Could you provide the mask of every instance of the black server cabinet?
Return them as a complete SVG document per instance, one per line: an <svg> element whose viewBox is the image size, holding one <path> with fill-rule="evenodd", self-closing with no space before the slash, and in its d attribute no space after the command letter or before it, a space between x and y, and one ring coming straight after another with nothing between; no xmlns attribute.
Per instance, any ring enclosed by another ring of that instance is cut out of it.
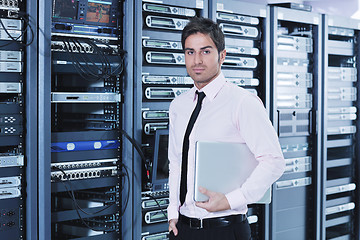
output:
<svg viewBox="0 0 360 240"><path fill-rule="evenodd" d="M51 192L46 192L46 197L50 199L51 209L51 222L47 222L47 227L51 229L51 239L119 239L121 235L122 215L121 202L127 203L128 194L123 194L123 183L128 181L130 177L123 164L122 158L120 130L122 129L122 103L124 59L125 52L123 48L123 1L115 0L102 0L98 1L88 0L71 1L53 0L51 8L51 36L49 36L51 47L51 57L47 60L51 62L51 126L50 165L44 166L50 168Z"/></svg>
<svg viewBox="0 0 360 240"><path fill-rule="evenodd" d="M267 23L268 11L266 5L261 5L230 0L218 0L213 2L210 12L214 21L218 23L225 36L225 47L227 54L224 63L222 67L222 71L227 79L229 81L252 92L261 98L265 106L268 106L266 89L268 84L268 78L266 72L269 68L268 62L270 53L268 54L269 49L266 45L268 41L268 34ZM252 239L265 239L268 231L268 206L260 204L249 205L248 218L252 231Z"/></svg>
<svg viewBox="0 0 360 240"><path fill-rule="evenodd" d="M323 154L322 161L322 202L321 214L322 218L321 235L321 239L359 239L359 193L358 186L359 180L358 135L358 107L359 47L360 25L359 21L345 18L323 15L324 49L324 71L323 96L324 106L322 114L323 128L323 138L322 147Z"/></svg>
<svg viewBox="0 0 360 240"><path fill-rule="evenodd" d="M22 1L15 0L10 2L0 2L0 74L1 78L0 83L0 186L0 236L4 239L25 239L26 235L26 223L27 217L26 212L29 212L26 207L27 185L26 162L33 159L28 158L32 152L27 150L27 128L28 124L25 120L28 115L27 105L33 103L27 95L27 90L30 86L26 51L34 43L35 33L34 25L30 25L29 19L31 18L27 12L27 3Z"/></svg>
<svg viewBox="0 0 360 240"><path fill-rule="evenodd" d="M167 167L168 111L171 100L192 87L193 82L186 72L184 57L181 44L181 32L192 16L207 16L207 1L199 0L174 1L166 0L160 2L148 1L135 1L135 45L134 100L135 104L134 113L134 135L137 142L142 145L143 157L137 161L136 175L141 176L141 181L135 187L142 190L134 193L139 198L134 200L134 205L142 207L133 213L142 217L136 221L142 227L134 232L134 239L168 239L168 228L166 208L168 204L168 172Z"/></svg>
<svg viewBox="0 0 360 240"><path fill-rule="evenodd" d="M321 40L321 16L316 13L285 8L270 6L271 16L271 89L271 116L278 135L286 163L285 173L273 186L273 200L270 207L270 239L279 240L292 239L297 240L317 239L318 233L316 229L319 221L317 212L318 206L318 165L319 157L318 144L320 136L316 129L316 114L319 110L318 87L321 71Z"/></svg>

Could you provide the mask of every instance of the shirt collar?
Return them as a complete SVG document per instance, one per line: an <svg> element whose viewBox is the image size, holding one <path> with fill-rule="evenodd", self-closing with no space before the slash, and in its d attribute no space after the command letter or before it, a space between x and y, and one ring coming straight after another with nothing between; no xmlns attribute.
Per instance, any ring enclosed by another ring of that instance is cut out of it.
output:
<svg viewBox="0 0 360 240"><path fill-rule="evenodd" d="M226 80L222 72L220 72L220 74L208 84L200 90L195 86L194 87L194 92L193 90L194 97L193 101L195 101L197 97L196 94L196 90L200 92L201 91L205 93L206 97L209 101L212 101L216 96L225 83L226 81Z"/></svg>

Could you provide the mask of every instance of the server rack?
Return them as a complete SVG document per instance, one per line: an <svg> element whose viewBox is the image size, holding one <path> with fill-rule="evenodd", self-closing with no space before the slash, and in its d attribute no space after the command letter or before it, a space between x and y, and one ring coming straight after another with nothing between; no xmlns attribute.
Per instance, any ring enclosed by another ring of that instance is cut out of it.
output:
<svg viewBox="0 0 360 240"><path fill-rule="evenodd" d="M319 223L319 214L317 210L319 206L319 193L318 164L320 151L317 150L321 135L317 133L317 126L316 113L321 110L318 92L320 88L321 70L321 16L316 13L278 7L270 5L271 17L271 38L270 43L272 47L271 52L272 59L271 64L271 118L278 133L280 142L286 162L286 169L284 175L273 185L273 200L270 207L270 239L318 239L317 227Z"/></svg>
<svg viewBox="0 0 360 240"><path fill-rule="evenodd" d="M33 123L35 115L28 113L28 104L33 104L34 99L28 96L28 87L30 87L30 81L33 74L29 73L27 52L34 41L35 35L34 26L29 24L30 20L34 16L29 16L27 3L20 1L13 1L0 3L0 73L1 77L0 84L0 180L1 184L0 191L0 204L1 208L0 227L0 232L2 237L8 239L24 239L26 236L26 221L32 218L26 215L27 210L26 206L27 198L27 180L34 178L33 172L27 171L26 162L33 159L33 151L29 151L27 147L31 138L27 132L27 128L34 126L25 121L26 117ZM35 53L31 50L28 55L33 59Z"/></svg>
<svg viewBox="0 0 360 240"><path fill-rule="evenodd" d="M267 45L269 37L269 31L267 23L268 11L265 5L247 3L230 0L219 0L212 1L210 13L212 19L218 23L225 35L225 47L227 54L223 65L222 70L227 80L254 93L260 97L268 109L268 92L269 79L266 72L269 68L269 49ZM266 239L268 236L268 206L259 204L249 205L248 218L252 231L252 239Z"/></svg>
<svg viewBox="0 0 360 240"><path fill-rule="evenodd" d="M324 81L322 94L324 105L322 114L323 128L322 132L323 136L322 149L323 154L322 159L322 202L321 214L322 218L321 233L321 239L359 239L359 209L357 205L359 201L358 184L359 183L358 132L359 123L357 118L358 114L358 83L359 53L358 49L359 33L359 21L338 17L323 15L323 28L324 36L323 40L324 54L324 72L323 76Z"/></svg>
<svg viewBox="0 0 360 240"><path fill-rule="evenodd" d="M120 236L123 213L121 203L127 204L127 195L122 193L128 175L121 158L121 147L120 130L122 126L122 76L124 52L122 42L123 2L112 0L94 1L88 0L72 2L56 0L52 1L40 1L39 6L43 14L38 15L41 35L39 39L39 117L39 205L39 239L79 239L118 239Z"/></svg>
<svg viewBox="0 0 360 240"><path fill-rule="evenodd" d="M191 78L187 75L181 43L181 31L188 22L188 18L196 16L207 16L207 1L201 0L193 1L189 0L183 1L175 1L165 0L160 2L148 1L135 1L135 37L134 90L134 101L135 105L134 112L134 136L137 142L142 145L144 156L135 160L138 168L133 170L141 179L134 188L142 189L140 193L135 192L134 205L144 207L136 210L134 214L143 217L137 221L137 226L141 226L141 232L134 232L134 239L168 239L168 228L166 212L168 197L168 186L164 179L158 182L154 175L157 170L153 168L155 142L161 139L159 131L168 129L168 111L171 100L176 96L186 91L193 86ZM145 207L157 202L160 206L156 205L150 208ZM160 136L155 137L156 133Z"/></svg>

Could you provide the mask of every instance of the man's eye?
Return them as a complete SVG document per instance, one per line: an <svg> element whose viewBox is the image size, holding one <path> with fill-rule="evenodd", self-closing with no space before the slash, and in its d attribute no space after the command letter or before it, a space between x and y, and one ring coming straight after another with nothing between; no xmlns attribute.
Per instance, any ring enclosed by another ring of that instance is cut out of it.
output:
<svg viewBox="0 0 360 240"><path fill-rule="evenodd" d="M205 50L204 49L203 54L209 54L211 52L209 50Z"/></svg>
<svg viewBox="0 0 360 240"><path fill-rule="evenodd" d="M187 51L186 53L187 55L191 55L195 52L191 51Z"/></svg>

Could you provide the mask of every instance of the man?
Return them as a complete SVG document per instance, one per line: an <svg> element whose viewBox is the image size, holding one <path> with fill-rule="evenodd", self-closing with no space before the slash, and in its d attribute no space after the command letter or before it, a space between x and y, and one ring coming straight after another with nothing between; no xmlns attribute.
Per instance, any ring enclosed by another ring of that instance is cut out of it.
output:
<svg viewBox="0 0 360 240"><path fill-rule="evenodd" d="M284 171L285 163L277 137L261 101L258 97L246 90L226 81L221 71L221 66L225 59L226 54L224 36L220 28L212 20L204 18L193 18L182 31L182 45L184 50L186 67L188 73L194 81L194 87L187 92L174 99L170 106L169 159L169 174L170 202L167 210L169 222L170 239L201 240L251 239L250 227L246 217L247 205L258 201L274 181L278 179ZM259 163L251 175L240 188L226 194L212 192L203 188L199 190L210 197L206 202L195 202L193 197L194 191L194 180L195 142L200 140L246 143L249 148L254 154Z"/></svg>

